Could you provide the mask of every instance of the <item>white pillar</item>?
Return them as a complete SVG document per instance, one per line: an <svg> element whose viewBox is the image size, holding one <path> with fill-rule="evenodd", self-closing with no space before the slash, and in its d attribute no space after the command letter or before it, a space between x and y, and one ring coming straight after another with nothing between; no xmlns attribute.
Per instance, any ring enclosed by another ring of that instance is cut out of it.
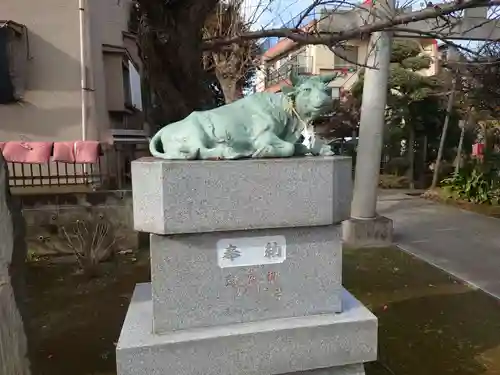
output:
<svg viewBox="0 0 500 375"><path fill-rule="evenodd" d="M353 200L351 207L351 217L358 219L368 219L376 217L376 209L377 195L385 122L385 112L391 53L392 32L376 32L371 35L368 52L367 66L376 68L372 69L366 68L364 81L361 110L359 138L357 153ZM394 9L394 0L387 0L390 10ZM379 9L387 11L386 6Z"/></svg>

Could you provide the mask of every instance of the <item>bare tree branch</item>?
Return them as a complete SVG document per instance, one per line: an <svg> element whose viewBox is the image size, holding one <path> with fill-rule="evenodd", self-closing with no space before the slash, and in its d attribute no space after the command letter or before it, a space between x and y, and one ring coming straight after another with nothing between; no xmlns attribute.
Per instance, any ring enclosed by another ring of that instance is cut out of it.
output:
<svg viewBox="0 0 500 375"><path fill-rule="evenodd" d="M271 37L276 37L287 38L301 44L316 44L333 45L341 41L353 39L357 39L375 32L389 29L399 25L406 25L415 22L449 15L455 12L467 9L482 7L492 7L500 4L500 0L463 0L437 7L427 8L418 11L400 14L393 17L368 24L349 30L344 31L313 34L297 28L281 28L248 32L243 33L227 38L209 38L204 41L203 48L206 50L221 48L228 45L241 43L245 41Z"/></svg>

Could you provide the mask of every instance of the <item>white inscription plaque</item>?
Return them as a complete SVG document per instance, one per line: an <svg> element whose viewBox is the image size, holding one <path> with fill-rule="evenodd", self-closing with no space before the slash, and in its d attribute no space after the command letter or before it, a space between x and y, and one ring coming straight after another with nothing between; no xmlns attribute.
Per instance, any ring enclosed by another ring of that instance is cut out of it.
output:
<svg viewBox="0 0 500 375"><path fill-rule="evenodd" d="M286 240L284 236L268 236L264 237L250 237L226 239L222 239L217 242L217 257L219 267L224 268L283 263L286 258Z"/></svg>

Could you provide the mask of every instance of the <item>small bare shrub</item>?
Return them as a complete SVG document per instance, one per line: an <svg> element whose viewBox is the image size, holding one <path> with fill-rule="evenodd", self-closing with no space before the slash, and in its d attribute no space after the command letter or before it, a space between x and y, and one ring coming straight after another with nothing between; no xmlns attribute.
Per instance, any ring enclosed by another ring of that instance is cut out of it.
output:
<svg viewBox="0 0 500 375"><path fill-rule="evenodd" d="M68 245L75 255L78 263L83 272L90 277L95 277L98 273L98 267L100 263L109 259L114 255L116 240L115 232L111 223L103 218L92 218L88 220L78 220L72 224L71 230L67 231L65 227L62 228L62 232L67 241Z"/></svg>
<svg viewBox="0 0 500 375"><path fill-rule="evenodd" d="M385 189L401 189L408 188L409 186L409 180L406 176L402 176L387 174L381 174L380 177L379 183L379 187Z"/></svg>

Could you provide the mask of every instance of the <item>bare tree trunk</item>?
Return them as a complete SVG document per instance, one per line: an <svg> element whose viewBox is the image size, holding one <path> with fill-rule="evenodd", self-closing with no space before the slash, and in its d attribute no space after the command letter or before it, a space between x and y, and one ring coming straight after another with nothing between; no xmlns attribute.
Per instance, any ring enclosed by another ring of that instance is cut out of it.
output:
<svg viewBox="0 0 500 375"><path fill-rule="evenodd" d="M415 141L416 136L414 126L408 124L409 126L408 149L408 154L409 170L408 168L409 188L413 190L415 186L414 179L415 155Z"/></svg>
<svg viewBox="0 0 500 375"><path fill-rule="evenodd" d="M216 75L224 95L225 103L227 104L231 103L240 98L240 92L238 84L238 80L231 78L232 77L227 78L217 72Z"/></svg>
<svg viewBox="0 0 500 375"><path fill-rule="evenodd" d="M464 136L467 123L465 121L461 120L459 124L460 124L461 130L459 141L457 149L457 153L455 161L455 174L458 174L459 171L462 163L462 153Z"/></svg>
<svg viewBox="0 0 500 375"><path fill-rule="evenodd" d="M485 122L485 124L483 128L483 152L489 147L488 132L488 126Z"/></svg>
<svg viewBox="0 0 500 375"><path fill-rule="evenodd" d="M421 186L425 186L426 184L426 176L427 166L428 146L428 139L427 135L424 135L422 139L423 139L422 144L422 152L421 165L421 169L419 179Z"/></svg>
<svg viewBox="0 0 500 375"><path fill-rule="evenodd" d="M155 0L140 0L140 15L139 38L141 50L144 60L145 72L153 93L156 98L153 103L157 107L151 112L155 123L164 125L185 117L194 110L206 108L211 106L213 98L209 90L202 64L202 30L206 18L214 8L218 0L172 0L165 4L161 1Z"/></svg>
<svg viewBox="0 0 500 375"><path fill-rule="evenodd" d="M454 100L457 81L456 77L454 77L452 83L452 87L450 95L448 100L447 107L446 115L442 131L438 153L433 174L433 177L431 185L431 189L433 189L437 186L440 169L440 165L442 157L446 136L447 130L449 123L450 116L453 105Z"/></svg>
<svg viewBox="0 0 500 375"><path fill-rule="evenodd" d="M357 137L358 137L357 132L357 130L355 126L352 129L352 133L351 138L352 136L352 141L353 153L356 154L357 152L357 146L358 142Z"/></svg>
<svg viewBox="0 0 500 375"><path fill-rule="evenodd" d="M424 162L424 168L421 170L425 170L426 168L427 163L428 147L428 136L426 135L425 134L424 138L422 154L423 164Z"/></svg>

